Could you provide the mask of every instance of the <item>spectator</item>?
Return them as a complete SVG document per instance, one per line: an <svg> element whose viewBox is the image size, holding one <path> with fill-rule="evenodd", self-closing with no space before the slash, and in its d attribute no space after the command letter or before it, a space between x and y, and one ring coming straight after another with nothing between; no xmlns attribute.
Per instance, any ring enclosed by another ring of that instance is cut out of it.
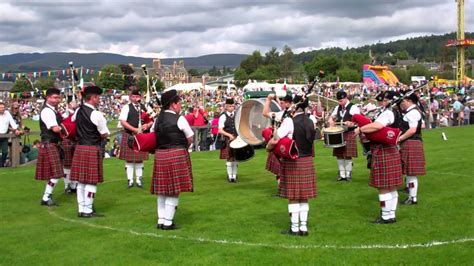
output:
<svg viewBox="0 0 474 266"><path fill-rule="evenodd" d="M211 122L211 126L213 127L211 130L212 140L212 144L210 148L210 150L215 150L215 143L217 138L218 132L218 123L220 114L221 113L216 111L215 113L214 111L213 119Z"/></svg>
<svg viewBox="0 0 474 266"><path fill-rule="evenodd" d="M430 108L432 115L433 121L431 121L431 124L432 128L436 128L437 126L438 116L439 104L437 100L433 97L431 97L430 102Z"/></svg>
<svg viewBox="0 0 474 266"><path fill-rule="evenodd" d="M204 126L208 125L207 115L207 111L205 110L203 105L201 101L196 105L195 105L193 110L194 122L194 126ZM197 130L197 140L199 144L199 145L196 150L205 151L203 150L208 150L208 143L207 139L208 133L208 129L206 128L201 128Z"/></svg>
<svg viewBox="0 0 474 266"><path fill-rule="evenodd" d="M5 103L1 102L0 103L0 134L7 134L10 126L13 129L15 134L19 134L18 126L14 120L11 114L6 110L5 109ZM2 154L0 158L0 167L4 167L6 161L8 157L8 138L0 138L0 146Z"/></svg>
<svg viewBox="0 0 474 266"><path fill-rule="evenodd" d="M460 113L462 110L462 103L460 102L458 97L455 97L454 100L455 100L452 107L453 107L453 126L460 125Z"/></svg>

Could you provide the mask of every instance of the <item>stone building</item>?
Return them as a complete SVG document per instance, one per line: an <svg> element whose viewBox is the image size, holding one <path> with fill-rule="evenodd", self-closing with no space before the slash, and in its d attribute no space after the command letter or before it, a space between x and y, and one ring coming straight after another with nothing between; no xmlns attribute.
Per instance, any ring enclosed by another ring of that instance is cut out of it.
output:
<svg viewBox="0 0 474 266"><path fill-rule="evenodd" d="M153 59L153 69L160 81L162 81L165 87L168 88L176 84L183 83L188 83L189 79L189 75L188 72L184 66L184 62L182 59L178 62L174 61L173 65L162 65L160 59Z"/></svg>

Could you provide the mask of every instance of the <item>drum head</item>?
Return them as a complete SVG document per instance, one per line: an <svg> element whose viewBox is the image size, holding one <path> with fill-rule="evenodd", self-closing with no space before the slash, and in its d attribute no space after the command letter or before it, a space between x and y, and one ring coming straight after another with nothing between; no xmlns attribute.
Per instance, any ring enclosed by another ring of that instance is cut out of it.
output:
<svg viewBox="0 0 474 266"><path fill-rule="evenodd" d="M247 144L240 136L236 136L238 137L229 143L231 144L229 144L232 149L240 149L250 144Z"/></svg>

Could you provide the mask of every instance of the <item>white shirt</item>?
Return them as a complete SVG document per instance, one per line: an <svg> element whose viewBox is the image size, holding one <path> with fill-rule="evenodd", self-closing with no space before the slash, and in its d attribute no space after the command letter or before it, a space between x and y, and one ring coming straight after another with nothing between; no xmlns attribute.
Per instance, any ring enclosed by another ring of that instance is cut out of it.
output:
<svg viewBox="0 0 474 266"><path fill-rule="evenodd" d="M225 126L226 119L226 115L222 115L219 117L218 124L218 128L221 129L222 127L222 130ZM225 112L228 116L232 116L232 118L235 114L233 113Z"/></svg>
<svg viewBox="0 0 474 266"><path fill-rule="evenodd" d="M353 104L350 109L349 112L350 115L359 114L360 114L360 109L354 104ZM343 109L341 106L341 117L344 117L346 110L347 106L351 103L349 101L344 105ZM333 117L337 117L337 111L339 108L339 106L338 106L333 110L332 115Z"/></svg>
<svg viewBox="0 0 474 266"><path fill-rule="evenodd" d="M276 122L280 122L282 118L285 111L286 110L280 110L282 111L274 112L270 112L270 117L274 116L272 115L275 114L275 120Z"/></svg>
<svg viewBox="0 0 474 266"><path fill-rule="evenodd" d="M375 122L377 122L383 125L384 127L393 123L395 118L394 114L390 109L386 109L376 118Z"/></svg>
<svg viewBox="0 0 474 266"><path fill-rule="evenodd" d="M404 116L403 115L403 120L406 122L408 122L410 128L415 128L418 126L418 122L423 118L418 110L412 111L410 111L417 107L415 106L417 105L411 105L407 110Z"/></svg>
<svg viewBox="0 0 474 266"><path fill-rule="evenodd" d="M40 114L40 118L45 124L48 130L55 126L58 126L58 124L56 120L56 114L57 112L54 107L46 103L46 106L48 107L43 108L43 109Z"/></svg>
<svg viewBox="0 0 474 266"><path fill-rule="evenodd" d="M0 134L4 134L8 133L9 126L10 126L14 129L17 129L18 127L18 126L11 115L6 109L2 115L0 115Z"/></svg>
<svg viewBox="0 0 474 266"><path fill-rule="evenodd" d="M126 121L128 117L129 110L129 106L131 105L127 104L122 107L121 112L119 116L119 120L123 120ZM138 107L140 108L136 110L140 110L141 107Z"/></svg>
<svg viewBox="0 0 474 266"><path fill-rule="evenodd" d="M293 139L294 130L294 126L293 119L290 117L286 117L283 121L280 127L278 128L277 133L277 134L279 138L283 138L287 136L288 138ZM299 112L294 115L296 116L301 115L305 115L303 112Z"/></svg>
<svg viewBox="0 0 474 266"><path fill-rule="evenodd" d="M103 114L97 110L96 109L95 107L87 103L84 103L84 105L89 107L93 109L92 113L90 118L92 123L97 126L97 130L98 130L100 134L110 134L110 132L108 128L107 127L107 122ZM81 107L79 107L74 114L71 121L75 121L78 112Z"/></svg>

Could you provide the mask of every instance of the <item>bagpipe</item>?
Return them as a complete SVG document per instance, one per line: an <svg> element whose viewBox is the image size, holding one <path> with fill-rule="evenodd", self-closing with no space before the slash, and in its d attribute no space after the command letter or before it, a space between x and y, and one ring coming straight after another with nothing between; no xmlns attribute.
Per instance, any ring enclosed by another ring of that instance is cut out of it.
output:
<svg viewBox="0 0 474 266"><path fill-rule="evenodd" d="M395 145L398 143L398 139L401 134L401 130L398 128L387 127L383 127L383 128L375 132L369 133L363 133L367 139L373 142L384 144ZM361 114L356 114L352 116L352 122L356 123L360 127L362 127L373 122L371 119Z"/></svg>
<svg viewBox="0 0 474 266"><path fill-rule="evenodd" d="M310 86L306 90L302 90L302 95L295 95L294 98L298 97L299 101L291 105L290 108L286 108L283 113L282 117L280 121L276 121L275 115L272 116L271 121L271 127L265 128L262 132L262 136L268 143L272 137L276 134L276 132L281 125L285 118L292 117L297 110L302 107L304 109L308 103L308 96L311 92L315 86L324 75L324 73L321 69L318 74L315 78ZM272 151L274 152L277 157L290 160L296 160L299 156L299 152L295 141L286 136L279 139Z"/></svg>

